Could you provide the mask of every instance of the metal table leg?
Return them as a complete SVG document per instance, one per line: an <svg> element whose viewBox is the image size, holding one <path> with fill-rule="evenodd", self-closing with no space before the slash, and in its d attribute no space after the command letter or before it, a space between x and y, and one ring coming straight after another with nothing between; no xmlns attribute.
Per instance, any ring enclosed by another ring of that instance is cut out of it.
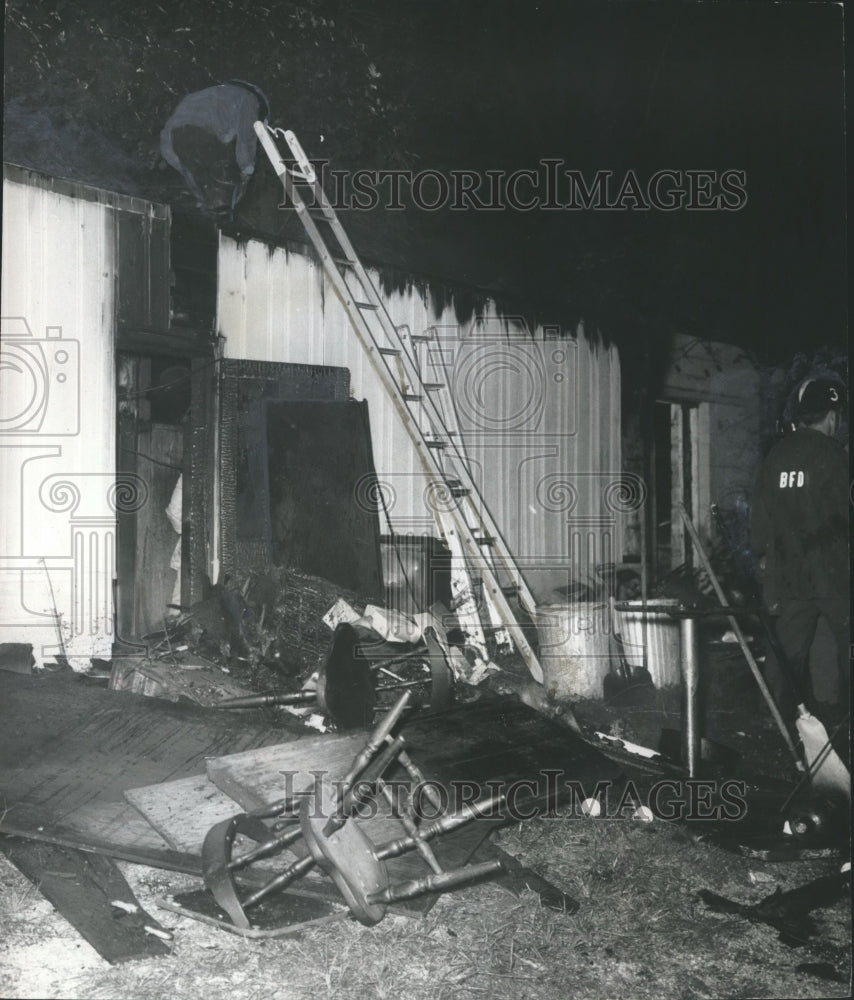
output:
<svg viewBox="0 0 854 1000"><path fill-rule="evenodd" d="M680 665L682 681L682 763L687 769L690 778L697 777L701 754L700 714L699 709L699 665L697 631L697 623L695 619L687 616L680 618Z"/></svg>

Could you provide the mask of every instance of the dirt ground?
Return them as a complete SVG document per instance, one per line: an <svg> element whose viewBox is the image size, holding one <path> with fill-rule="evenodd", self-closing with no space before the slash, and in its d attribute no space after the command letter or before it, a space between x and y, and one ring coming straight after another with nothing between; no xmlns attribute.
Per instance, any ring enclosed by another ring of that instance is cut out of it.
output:
<svg viewBox="0 0 854 1000"><path fill-rule="evenodd" d="M841 997L850 995L850 901L813 911L816 933L805 943L790 947L771 926L710 911L697 895L704 888L745 904L755 904L779 887L785 891L840 870L840 857L781 863L747 857L695 837L689 824L585 816L567 812L503 828L498 843L579 902L576 914L550 911L533 892L517 897L489 883L442 897L425 919L391 915L371 929L346 918L277 940L247 940L157 907L157 899L196 885L192 878L130 864L119 865L144 907L175 934L171 956L109 966L4 858L0 867L0 995L12 998L49 997L97 1000L119 996L147 1000L168 996L219 1000L304 997L352 998L401 997L430 1000L455 997L532 998L654 998ZM706 675L704 732L740 753L746 769L778 778L793 777L789 756L742 663L725 655ZM654 748L662 728L679 727L679 692L650 690L621 704L592 701L574 706L582 725Z"/></svg>

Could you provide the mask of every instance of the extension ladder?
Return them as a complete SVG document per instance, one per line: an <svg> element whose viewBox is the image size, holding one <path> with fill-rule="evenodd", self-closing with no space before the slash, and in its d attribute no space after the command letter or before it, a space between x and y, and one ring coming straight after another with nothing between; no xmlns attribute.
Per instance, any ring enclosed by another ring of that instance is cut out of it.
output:
<svg viewBox="0 0 854 1000"><path fill-rule="evenodd" d="M448 359L442 347L438 326L433 326L426 329L421 337L412 339L412 347L419 373L423 380L436 386L433 398L444 418L446 438L455 440L454 453L456 459L470 469L463 436L460 429L450 383L451 372L448 367ZM452 522L438 507L435 512L437 522L451 553L453 570L460 565L462 572L452 572L452 584L457 602L455 610L461 626L468 631L471 645L482 650L482 656L487 659L483 629L478 609L477 590L482 578L473 577L466 567L465 551ZM510 648L512 640L494 603L486 598L485 605L496 648ZM485 546L480 549L486 561L493 565L489 547ZM420 356L421 351L426 352L426 359Z"/></svg>
<svg viewBox="0 0 854 1000"><path fill-rule="evenodd" d="M293 132L269 129L261 122L255 122L254 129L323 266L384 389L396 409L420 459L430 489L437 501L434 507L437 523L453 551L456 544L481 576L484 597L510 635L533 678L542 684L544 672L506 597L516 594L523 608L533 619L537 605L469 470L460 436L449 427L434 395L447 388L443 383L423 381L415 349L418 342L429 339L430 332L414 336L407 326L396 326L359 258L328 199L312 165ZM288 168L274 139L281 131L298 167ZM511 583L505 588L500 584L493 567L498 566ZM317 225L325 224L333 238L327 242ZM302 196L300 187L312 192L309 204Z"/></svg>

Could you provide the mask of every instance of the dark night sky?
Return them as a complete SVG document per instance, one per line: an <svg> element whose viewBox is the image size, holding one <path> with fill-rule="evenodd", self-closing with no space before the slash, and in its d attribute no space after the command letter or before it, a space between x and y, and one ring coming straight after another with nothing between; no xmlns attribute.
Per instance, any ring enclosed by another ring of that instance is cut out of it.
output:
<svg viewBox="0 0 854 1000"><path fill-rule="evenodd" d="M369 255L402 268L507 292L534 304L561 303L592 318L616 338L678 332L742 343L762 358L785 362L794 351L847 344L842 7L826 3L494 3L486 0L415 2L249 4L234 0L182 3L178 11L156 3L44 0L13 1L7 16L6 159L180 204L178 178L156 167L156 135L180 94L236 75L254 80L271 96L274 123L295 129L311 155L328 157L339 168L406 166L419 170L536 168L540 159L555 156L590 179L600 169L621 178L631 169L643 181L657 170L744 170L748 199L740 211L425 212L410 204L405 212L350 213L354 239ZM236 225L284 235L260 169Z"/></svg>
<svg viewBox="0 0 854 1000"><path fill-rule="evenodd" d="M745 337L758 346L778 338L794 345L803 337L845 342L843 55L840 8L828 5L642 4L552 7L526 18L517 7L501 6L496 21L448 48L433 43L430 53L439 79L460 69L452 97L446 87L424 93L424 131L451 162L464 134L466 151L480 150L478 165L533 165L542 156L559 156L588 175L606 168L621 176L630 168L643 178L660 169L742 169L747 175L748 204L739 212L661 212L571 213L516 221L528 249L564 259L553 273L583 296L584 289L651 324L670 322L688 332L726 339Z"/></svg>

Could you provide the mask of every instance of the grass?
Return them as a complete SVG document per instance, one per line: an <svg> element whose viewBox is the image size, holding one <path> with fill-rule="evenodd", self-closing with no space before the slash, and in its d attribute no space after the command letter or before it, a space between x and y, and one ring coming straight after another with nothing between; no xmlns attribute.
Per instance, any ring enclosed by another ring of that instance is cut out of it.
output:
<svg viewBox="0 0 854 1000"><path fill-rule="evenodd" d="M391 915L373 929L348 920L310 929L297 939L247 940L163 911L154 912L176 932L173 955L111 967L101 963L57 985L53 996L98 1000L120 996L138 1000L203 997L207 1000L321 998L329 1000L441 1000L481 996L494 1000L574 996L579 1000L718 997L815 997L848 995L847 986L795 973L798 962L828 960L843 968L851 931L847 905L816 913L823 934L811 948L788 949L770 927L710 913L696 900L697 889L709 888L744 902L756 902L770 891L770 885L752 886L747 874L757 863L692 840L678 827L659 823L559 817L537 820L501 831L500 843L576 898L581 905L576 915L560 914L544 908L533 892L517 898L490 883L443 897L426 918L418 920ZM786 889L828 871L828 862L806 862L795 865L762 865ZM164 873L133 866L123 866L142 903L151 909L154 894L162 892ZM20 912L5 920L12 948ZM26 996L7 981L5 996Z"/></svg>
<svg viewBox="0 0 854 1000"><path fill-rule="evenodd" d="M27 915L34 901L38 898L36 886L26 880L22 875L20 878L8 877L5 871L2 880L2 894L0 894L0 933L5 935L12 927L15 921Z"/></svg>

